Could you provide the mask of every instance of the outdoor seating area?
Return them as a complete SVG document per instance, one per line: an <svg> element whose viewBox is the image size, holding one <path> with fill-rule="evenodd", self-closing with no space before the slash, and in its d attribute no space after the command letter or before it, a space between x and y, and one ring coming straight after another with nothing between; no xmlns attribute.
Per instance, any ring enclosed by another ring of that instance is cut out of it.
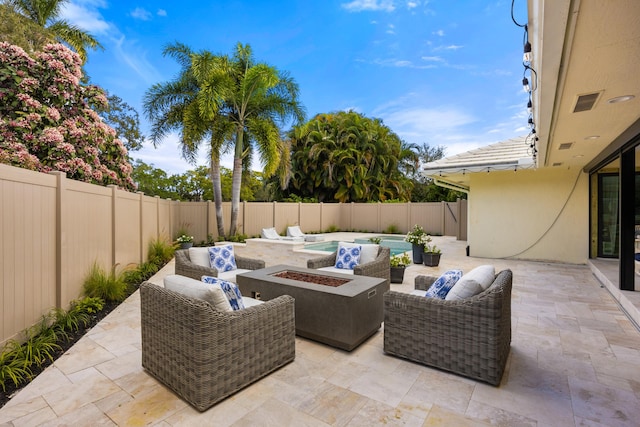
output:
<svg viewBox="0 0 640 427"><path fill-rule="evenodd" d="M350 352L293 334L291 298L280 296L239 311L224 313L164 288L165 279L177 272L177 258L160 271L0 410L0 424L19 425L62 424L170 425L205 424L215 421L216 425L443 425L506 426L629 425L640 406L640 332L587 266L512 260L490 260L498 274L494 284L472 299L479 304L452 304L450 317L461 324L474 323L474 310L489 310L480 317L500 323L493 332L465 330L466 336L484 332L491 339L506 330L504 315L510 320L510 350L497 356L488 378L478 377L433 363L394 353L402 344L419 338L402 337L393 347L387 341L401 330L400 310L428 310L428 317L440 319L449 301L440 301L439 308L425 307L419 296L411 295L417 285L425 289L435 277L454 268L466 273L489 262L485 259L465 256L466 242L450 237L434 237L443 254L439 267L410 264L402 284L391 284L387 302L395 307L379 330ZM465 363L483 369L485 350L478 354L460 354ZM275 324L249 318L265 315L271 310L280 310ZM417 353L433 351L443 340L434 338ZM511 314L505 313L504 302L510 288ZM439 335L447 337L447 321L443 321ZM277 339L268 333L282 327ZM200 346L184 353L195 342L202 342Z"/></svg>

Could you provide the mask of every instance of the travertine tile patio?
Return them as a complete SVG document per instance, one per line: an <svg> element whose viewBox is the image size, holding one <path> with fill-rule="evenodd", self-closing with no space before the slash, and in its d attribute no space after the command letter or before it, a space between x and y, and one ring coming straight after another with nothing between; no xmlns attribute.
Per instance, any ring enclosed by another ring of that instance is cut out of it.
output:
<svg viewBox="0 0 640 427"><path fill-rule="evenodd" d="M413 278L418 274L437 274L451 268L460 268L466 271L477 265L491 263L499 270L509 267L514 272L512 346L507 368L499 388L385 355L382 330L354 351L349 353L297 337L295 361L220 403L204 413L199 413L143 371L140 362L139 296L137 292L95 327L71 349L0 410L0 426L189 425L244 426L360 426L383 425L434 426L630 426L640 424L640 333L608 291L593 275L590 267L514 260L490 260L464 256L466 243L447 237L438 237L436 242L444 251L440 267L434 268L415 265L408 268L403 285L392 284L392 289L409 292L413 287ZM157 283L174 270L171 262L151 280Z"/></svg>

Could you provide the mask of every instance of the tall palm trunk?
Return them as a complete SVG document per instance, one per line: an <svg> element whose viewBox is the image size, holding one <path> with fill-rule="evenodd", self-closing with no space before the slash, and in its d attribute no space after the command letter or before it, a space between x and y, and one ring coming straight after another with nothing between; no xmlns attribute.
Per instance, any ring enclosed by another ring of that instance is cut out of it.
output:
<svg viewBox="0 0 640 427"><path fill-rule="evenodd" d="M242 180L242 164L243 142L243 126L238 126L236 133L236 137L234 159L232 179L231 215L229 236L233 236L237 234L237 224Z"/></svg>
<svg viewBox="0 0 640 427"><path fill-rule="evenodd" d="M217 232L219 237L224 237L224 222L222 204L221 177L220 179L220 165L218 153L212 153L211 158L211 178L213 186L214 197L214 201L216 216Z"/></svg>

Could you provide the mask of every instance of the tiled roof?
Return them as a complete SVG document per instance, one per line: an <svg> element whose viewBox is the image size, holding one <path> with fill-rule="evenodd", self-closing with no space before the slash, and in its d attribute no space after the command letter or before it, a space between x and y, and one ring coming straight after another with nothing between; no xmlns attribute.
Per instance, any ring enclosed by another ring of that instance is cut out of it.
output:
<svg viewBox="0 0 640 427"><path fill-rule="evenodd" d="M445 172L449 174L458 173L480 172L490 170L525 169L533 168L535 165L531 155L529 143L525 141L527 137L521 136L486 146L456 155L425 164L423 168L423 174L427 176L438 175Z"/></svg>

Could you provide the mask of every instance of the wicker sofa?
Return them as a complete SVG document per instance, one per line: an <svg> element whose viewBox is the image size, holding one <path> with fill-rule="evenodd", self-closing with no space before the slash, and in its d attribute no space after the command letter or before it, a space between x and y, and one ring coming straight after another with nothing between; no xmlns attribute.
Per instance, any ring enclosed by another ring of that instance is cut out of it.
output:
<svg viewBox="0 0 640 427"><path fill-rule="evenodd" d="M146 371L200 411L205 410L226 397L265 376L276 369L294 360L295 356L295 336L294 301L292 297L285 295L242 310L225 312L216 309L206 301L187 297L145 281L140 287L141 306L142 364Z"/></svg>
<svg viewBox="0 0 640 427"><path fill-rule="evenodd" d="M190 258L188 249L175 250L175 274L181 275L195 279L200 280L203 275L218 277L218 272L215 268L207 267L193 263ZM265 267L265 262L262 260L248 258L236 255L234 255L238 269L249 270L257 270Z"/></svg>
<svg viewBox="0 0 640 427"><path fill-rule="evenodd" d="M387 247L379 246L377 256L374 261L358 265L353 270L353 274L358 275L381 278L386 279L388 287L390 283L390 249ZM337 252L334 252L326 256L307 260L307 268L316 269L335 266Z"/></svg>
<svg viewBox="0 0 640 427"><path fill-rule="evenodd" d="M511 305L512 271L504 270L497 274L492 284L482 293L462 300L454 301L431 298L390 291L384 294L384 351L388 354L400 357L499 386L510 350L511 334ZM426 290L436 278L421 277L416 279L416 288Z"/></svg>

